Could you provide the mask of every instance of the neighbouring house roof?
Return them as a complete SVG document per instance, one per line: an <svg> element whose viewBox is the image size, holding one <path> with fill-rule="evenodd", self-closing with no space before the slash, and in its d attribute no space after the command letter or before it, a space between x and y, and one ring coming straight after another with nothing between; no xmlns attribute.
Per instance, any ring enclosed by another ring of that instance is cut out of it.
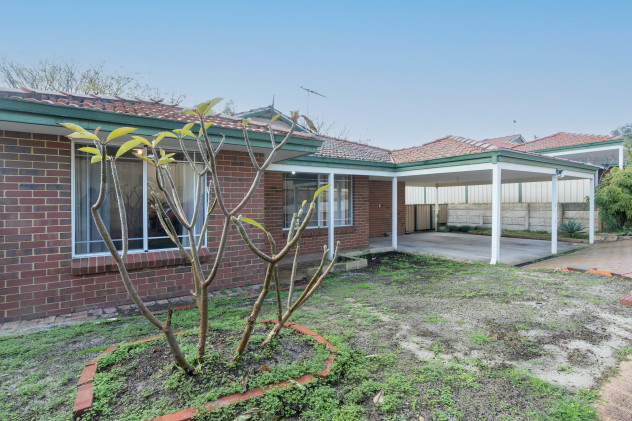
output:
<svg viewBox="0 0 632 421"><path fill-rule="evenodd" d="M185 123L198 121L197 116L182 113L184 108L174 104L168 104L160 100L143 100L136 98L132 99L115 96L102 96L77 94L58 91L46 91L21 88L22 89L0 88L0 97L9 98L48 104L62 105L70 107L112 112L137 116L155 118L163 120L177 121ZM241 123L243 118L236 116L218 115L207 117L207 121L212 121L216 127L242 129ZM268 132L270 124L263 121L250 121L247 127L248 131L263 132ZM293 135L301 137L315 138L315 135L301 128L301 130L295 131ZM287 131L284 126L273 126L275 132L282 133Z"/></svg>
<svg viewBox="0 0 632 421"><path fill-rule="evenodd" d="M525 139L519 133L514 135L504 136L503 137L491 138L482 140L482 142L499 146L503 147L512 148L516 146L525 142Z"/></svg>
<svg viewBox="0 0 632 421"><path fill-rule="evenodd" d="M355 160L393 163L389 150L357 142L323 136L319 137L324 141L313 156Z"/></svg>
<svg viewBox="0 0 632 421"><path fill-rule="evenodd" d="M232 117L243 119L249 119L255 122L266 122L276 115L281 114L280 116L273 125L275 127L278 125L283 125L287 130L292 124L291 119L275 108L274 105L271 105L235 113ZM308 133L311 131L302 125L297 123L294 131Z"/></svg>
<svg viewBox="0 0 632 421"><path fill-rule="evenodd" d="M584 144L589 144L602 142L620 139L620 137L607 135L595 135L560 132L555 134L518 145L514 147L515 150L528 151L535 151L555 148L566 147Z"/></svg>
<svg viewBox="0 0 632 421"><path fill-rule="evenodd" d="M496 145L462 137L449 135L448 136L414 147L391 151L391 155L393 162L398 163L411 162L464 155L489 151L501 148Z"/></svg>

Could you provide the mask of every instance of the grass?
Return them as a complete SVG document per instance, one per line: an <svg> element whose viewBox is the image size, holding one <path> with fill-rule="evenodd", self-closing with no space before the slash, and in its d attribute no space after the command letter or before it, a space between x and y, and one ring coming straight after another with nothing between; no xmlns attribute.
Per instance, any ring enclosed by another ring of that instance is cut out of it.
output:
<svg viewBox="0 0 632 421"><path fill-rule="evenodd" d="M370 260L370 267L355 273L331 274L320 291L291 320L319 333L341 350L331 377L306 387L270 392L257 399L234 405L200 418L232 420L254 407L261 410L250 419L359 420L399 420L403 419L448 420L596 420L592 404L599 389L557 386L541 376L553 372L562 379L584 374L583 368L572 360L562 361L548 349L576 337L596 345L608 338L599 333L608 321L597 316L609 313L621 318L626 314L616 304L621 288L630 288L616 278L605 281L596 275L531 272L503 265L492 268L487 265L392 253ZM0 338L0 419L25 420L69 420L76 392L76 383L85 363L107 347L159 334L140 316L53 328L46 331ZM253 300L216 298L210 304L210 318L216 325L239 326L246 317ZM99 402L105 409L115 401L128 373L114 370L97 377L95 389L105 398ZM175 312L173 322L175 330L193 329L198 321L197 309ZM164 405L156 403L149 408L129 402L124 421L156 415ZM187 388L187 378L165 369L163 388L176 390ZM219 386L200 396L192 396L192 403L198 405L222 392ZM611 352L615 362L632 352L632 342ZM273 302L267 301L260 318L275 318ZM279 371L263 382L284 379L290 373ZM597 376L609 367L588 366ZM188 356L195 355L195 347L184 349ZM585 324L595 324L596 333L586 329ZM121 363L113 353L112 368ZM152 396L139 395L151 403ZM377 394L383 397L374 403Z"/></svg>
<svg viewBox="0 0 632 421"><path fill-rule="evenodd" d="M551 239L551 233L544 231L534 231L512 230L507 230L503 229L501 235L508 236L517 236L523 238L546 239ZM558 238L573 239L580 239L585 240L589 239L589 235L585 232L577 233L572 236L566 232L558 230ZM472 232L481 233L485 235L491 235L491 228L478 228Z"/></svg>

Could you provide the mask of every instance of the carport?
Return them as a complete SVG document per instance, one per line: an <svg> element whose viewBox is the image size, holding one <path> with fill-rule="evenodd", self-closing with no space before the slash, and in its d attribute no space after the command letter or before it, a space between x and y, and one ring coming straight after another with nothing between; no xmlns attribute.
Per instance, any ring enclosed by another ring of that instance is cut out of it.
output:
<svg viewBox="0 0 632 421"><path fill-rule="evenodd" d="M501 223L502 183L509 183L551 181L552 210L551 215L551 227L552 235L548 254L558 254L557 228L558 180L563 177L567 179L591 179L589 238L590 245L594 242L594 191L596 172L600 167L588 164L526 152L488 147L488 151L431 159L422 158L389 164L326 158L325 159L313 156L296 158L275 164L269 168L274 171L316 173L327 174L331 184L336 174L369 176L369 180L392 181L391 211L392 219L390 244L393 249L399 249L397 230L398 224L397 213L398 193L397 182L413 183L417 186L435 187L492 184L492 226L491 245L485 236L476 247L487 247L490 251L488 255L490 264L506 263L501 245ZM335 241L333 214L334 199L333 190L329 190L328 233L329 249L333 250ZM458 235L453 241L459 241L464 237ZM439 202L434 205L435 212L439 209ZM481 148L480 142L471 141ZM438 219L438 212L434 217ZM486 148L490 145L482 145Z"/></svg>
<svg viewBox="0 0 632 421"><path fill-rule="evenodd" d="M463 260L482 261L489 262L491 257L490 236L474 235L462 233L436 232L428 232L399 235L398 240L398 250L402 251L447 257L452 259ZM512 238L500 238L500 247L502 254L502 263L513 265L529 262L550 256L550 242L543 240ZM390 237L371 238L370 247L380 249L391 246ZM576 243L560 242L558 248L561 253L573 250L583 245Z"/></svg>

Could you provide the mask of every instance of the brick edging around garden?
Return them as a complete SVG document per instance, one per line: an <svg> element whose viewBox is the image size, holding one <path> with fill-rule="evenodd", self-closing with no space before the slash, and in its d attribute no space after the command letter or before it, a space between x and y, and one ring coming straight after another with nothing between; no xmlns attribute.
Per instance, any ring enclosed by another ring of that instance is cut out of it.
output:
<svg viewBox="0 0 632 421"><path fill-rule="evenodd" d="M317 380L317 377L311 374L306 374L298 378L248 390L246 392L233 394L204 404L202 411L198 408L187 408L173 413L159 416L150 421L184 421L192 419L201 414L233 404L261 396L268 391L294 387L296 384L301 385ZM77 419L84 415L92 406L94 397L92 380L97 371L97 364L100 357L116 350L120 346L112 346L101 353L95 358L86 364L77 384L78 390L73 409L73 419ZM317 375L325 380L333 368L336 352L336 348L328 341L316 333L297 324L286 322L283 327L293 329L300 333L311 337L317 342L324 344L330 352L330 356L324 361L322 371ZM132 342L129 344L136 344L154 340L162 337L161 335ZM261 320L257 323L274 324L277 320Z"/></svg>

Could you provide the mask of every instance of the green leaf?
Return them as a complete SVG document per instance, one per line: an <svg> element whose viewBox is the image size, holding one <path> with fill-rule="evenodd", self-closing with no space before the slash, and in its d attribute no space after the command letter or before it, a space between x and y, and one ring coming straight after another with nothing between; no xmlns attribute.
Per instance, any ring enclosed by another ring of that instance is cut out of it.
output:
<svg viewBox="0 0 632 421"><path fill-rule="evenodd" d="M183 130L186 131L190 131L190 130L194 125L196 123L187 123L187 124L183 126Z"/></svg>
<svg viewBox="0 0 632 421"><path fill-rule="evenodd" d="M88 139L100 141L100 140L95 134L88 132L76 132L67 136L68 138L75 139Z"/></svg>
<svg viewBox="0 0 632 421"><path fill-rule="evenodd" d="M142 139L133 139L126 142L120 147L115 156L115 159L142 143Z"/></svg>
<svg viewBox="0 0 632 421"><path fill-rule="evenodd" d="M246 223L250 224L259 228L267 234L267 232L263 226L261 224L254 220L246 217L242 217L241 220Z"/></svg>
<svg viewBox="0 0 632 421"><path fill-rule="evenodd" d="M148 146L152 146L152 144L145 138L141 136L133 135L132 138L133 140L137 140L144 144Z"/></svg>
<svg viewBox="0 0 632 421"><path fill-rule="evenodd" d="M96 155L91 158L91 163L93 164L101 161L102 159L103 158L99 155Z"/></svg>
<svg viewBox="0 0 632 421"><path fill-rule="evenodd" d="M138 158L139 158L146 161L152 165L154 165L154 162L149 158L143 155L139 154L135 152L131 153Z"/></svg>
<svg viewBox="0 0 632 421"><path fill-rule="evenodd" d="M69 130L71 130L75 132L79 132L82 133L87 132L87 130L73 123L56 123L59 125Z"/></svg>
<svg viewBox="0 0 632 421"><path fill-rule="evenodd" d="M314 197L314 199L315 201L320 194L331 186L332 185L328 184L320 188L315 192Z"/></svg>
<svg viewBox="0 0 632 421"><path fill-rule="evenodd" d="M210 112L211 112L213 107L223 100L223 98L215 98L211 100L197 105L196 108L200 113L202 116L206 115Z"/></svg>
<svg viewBox="0 0 632 421"><path fill-rule="evenodd" d="M179 134L184 137L185 136L189 136L193 138L194 139L196 139L195 135L189 130L181 129L175 129L174 132Z"/></svg>
<svg viewBox="0 0 632 421"><path fill-rule="evenodd" d="M213 125L213 122L206 122L204 126L205 130L209 131L208 130L208 128ZM200 127L199 133L198 137L201 138L202 136L202 128Z"/></svg>
<svg viewBox="0 0 632 421"><path fill-rule="evenodd" d="M83 147L76 150L80 151L93 154L96 155L100 155L100 151L96 148L92 147Z"/></svg>
<svg viewBox="0 0 632 421"><path fill-rule="evenodd" d="M283 114L281 113L279 113L275 115L271 118L270 123L271 124L276 120Z"/></svg>
<svg viewBox="0 0 632 421"><path fill-rule="evenodd" d="M194 111L196 110L187 110L189 109L181 111L182 114L191 115L196 115L198 114Z"/></svg>
<svg viewBox="0 0 632 421"><path fill-rule="evenodd" d="M155 139L153 142L153 146L155 147L162 139L166 137L173 138L177 138L177 136L171 132L166 131L157 134Z"/></svg>
<svg viewBox="0 0 632 421"><path fill-rule="evenodd" d="M160 165L168 163L175 162L175 159L171 158L164 157L160 159L159 159L157 163L157 165Z"/></svg>
<svg viewBox="0 0 632 421"><path fill-rule="evenodd" d="M130 133L136 130L137 130L137 128L129 127L122 127L115 130L109 134L106 140L106 142L108 142L114 139L119 137Z"/></svg>
<svg viewBox="0 0 632 421"><path fill-rule="evenodd" d="M302 203L301 207L304 207L306 205L307 201L308 200L304 200Z"/></svg>
<svg viewBox="0 0 632 421"><path fill-rule="evenodd" d="M302 116L308 126L313 132L317 133L318 131L313 122L307 116L303 115Z"/></svg>

